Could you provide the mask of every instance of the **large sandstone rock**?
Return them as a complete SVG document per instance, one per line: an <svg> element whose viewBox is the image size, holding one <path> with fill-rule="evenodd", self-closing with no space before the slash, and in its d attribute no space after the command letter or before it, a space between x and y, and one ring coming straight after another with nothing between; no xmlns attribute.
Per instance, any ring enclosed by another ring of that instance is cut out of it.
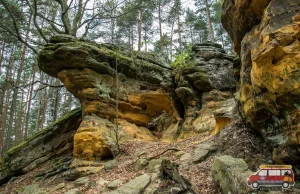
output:
<svg viewBox="0 0 300 194"><path fill-rule="evenodd" d="M268 5L271 0L225 0L223 4L222 18L221 16L223 26L229 34L233 43L234 50L239 54L241 49L241 42L245 34L250 31L252 27L260 23L264 10Z"/></svg>
<svg viewBox="0 0 300 194"><path fill-rule="evenodd" d="M230 91L235 92L235 81L233 73L233 56L227 55L221 45L210 42L206 42L204 43L194 45L193 50L195 54L192 64L185 67L176 69L174 72L175 82L177 86L175 92L183 105L185 110L185 117L180 138L185 138L194 134L195 132L200 133L208 131L217 133L221 129L232 119L235 114L236 103L235 102Z"/></svg>
<svg viewBox="0 0 300 194"><path fill-rule="evenodd" d="M71 112L50 125L46 128L40 131L20 144L12 148L4 155L4 159L0 163L0 184L2 184L9 180L12 176L21 174L26 173L34 169L44 162L55 156L70 155L72 154L73 146L73 137L81 121L81 109L76 109Z"/></svg>
<svg viewBox="0 0 300 194"><path fill-rule="evenodd" d="M229 0L224 5L224 11L223 20L225 27L235 25L248 26L246 30L241 32L236 28L228 29L230 34L238 34L234 41L241 42L241 51L240 55L242 64L241 71L241 79L240 98L245 116L251 123L254 128L259 131L272 148L276 148L273 153L273 159L277 163L299 164L300 160L299 144L300 140L299 130L300 128L300 68L300 45L299 41L300 33L300 16L299 12L300 6L298 1L290 0L253 1L247 9L257 11L252 14L248 15L244 8L236 9L240 5L248 5L250 1L242 0L236 1L235 5L229 6L231 4ZM228 16L232 15L239 16L241 22ZM254 17L257 22L252 22ZM253 25L260 23L257 27ZM241 37L244 37L242 42Z"/></svg>
<svg viewBox="0 0 300 194"><path fill-rule="evenodd" d="M220 186L224 194L225 193L239 194L242 193L249 193L252 189L247 184L247 178L254 173L250 170L249 170L247 165L242 158L234 158L230 156L225 155L223 156L217 157L214 161L212 165L211 172L213 181L218 185Z"/></svg>
<svg viewBox="0 0 300 194"><path fill-rule="evenodd" d="M92 160L108 157L113 152L112 145L109 140L115 138L114 131L124 131L126 138L139 138L151 140L156 139L142 127L147 127L152 118L158 117L164 111L169 114L172 122L176 123L180 118L174 103L173 85L171 68L166 65L155 56L150 54L132 51L128 51L109 44L98 44L91 42L77 40L71 37L57 35L51 38L50 43L45 46L40 52L38 57L39 67L49 75L59 78L70 92L74 94L80 101L82 106L84 118L77 132L74 137L74 156Z"/></svg>

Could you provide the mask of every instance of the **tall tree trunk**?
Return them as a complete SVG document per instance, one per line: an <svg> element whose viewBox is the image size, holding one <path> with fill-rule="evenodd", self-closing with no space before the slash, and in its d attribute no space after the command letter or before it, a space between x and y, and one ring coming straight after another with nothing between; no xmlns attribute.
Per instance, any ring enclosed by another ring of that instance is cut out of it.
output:
<svg viewBox="0 0 300 194"><path fill-rule="evenodd" d="M45 92L43 98L44 96L43 101L42 114L42 118L39 129L40 130L44 128L44 126L46 119L46 114L48 105L48 101L51 97L52 92L50 92L50 88L46 89L48 88L45 88ZM48 85L49 81L48 81L49 79L47 75L46 82Z"/></svg>
<svg viewBox="0 0 300 194"><path fill-rule="evenodd" d="M214 33L213 27L212 26L210 12L208 2L208 0L205 0L206 11L207 17L208 28L209 28L211 40L213 42L215 42Z"/></svg>
<svg viewBox="0 0 300 194"><path fill-rule="evenodd" d="M114 44L115 42L114 37L115 39L115 19L112 18L111 21L111 43Z"/></svg>
<svg viewBox="0 0 300 194"><path fill-rule="evenodd" d="M25 118L24 140L28 137L28 131L30 115L31 108L32 94L33 96L34 85L31 85L30 88L29 96L29 100L27 102L26 119ZM35 79L35 77L37 69L37 65L35 64L34 63L32 76L31 81L31 83L34 83Z"/></svg>
<svg viewBox="0 0 300 194"><path fill-rule="evenodd" d="M224 49L225 45L224 39L223 35L224 35L223 31L223 27L221 25L221 36L222 46Z"/></svg>
<svg viewBox="0 0 300 194"><path fill-rule="evenodd" d="M172 53L173 45L173 36L174 26L174 22L172 22L171 32L170 45L170 60L172 63L173 51Z"/></svg>
<svg viewBox="0 0 300 194"><path fill-rule="evenodd" d="M60 95L60 91L59 88L55 88L55 92L54 105L53 117L53 121L56 121L57 120L58 112L58 108ZM59 80L57 78L55 82L57 86L59 84Z"/></svg>
<svg viewBox="0 0 300 194"><path fill-rule="evenodd" d="M178 24L178 28L179 42L179 51L181 54L182 50L182 40L181 34L181 30L180 26L181 28L180 21L180 15L178 10L177 16Z"/></svg>
<svg viewBox="0 0 300 194"><path fill-rule="evenodd" d="M147 32L146 27L144 31L144 36L145 48L145 52L147 52Z"/></svg>
<svg viewBox="0 0 300 194"><path fill-rule="evenodd" d="M138 32L138 51L142 50L141 49L142 39L142 9L140 9L139 12L139 17Z"/></svg>
<svg viewBox="0 0 300 194"><path fill-rule="evenodd" d="M131 36L131 48L133 51L134 47L134 38L133 27L132 25Z"/></svg>
<svg viewBox="0 0 300 194"><path fill-rule="evenodd" d="M18 87L20 83L21 79L21 74L22 74L25 57L26 49L27 47L24 45L22 53L20 65L17 72L17 75L14 88L13 89L12 103L11 104L9 121L7 131L7 137L5 143L5 153L10 148L10 144L11 136L13 128L14 114L16 113L16 109L18 94ZM28 39L27 40L28 42Z"/></svg>
<svg viewBox="0 0 300 194"><path fill-rule="evenodd" d="M0 77L2 73L2 62L4 58L4 54L5 48L6 43L4 42L2 46L1 51L0 64Z"/></svg>
<svg viewBox="0 0 300 194"><path fill-rule="evenodd" d="M128 30L129 28L128 33L128 48L131 48L131 28L129 25L129 27Z"/></svg>
<svg viewBox="0 0 300 194"><path fill-rule="evenodd" d="M23 135L21 133L22 130L21 129L24 122L23 117L24 119L24 115L21 113L23 113L23 109L22 105L24 98L24 93L22 90L22 95L20 103L20 107L16 110L15 118L14 119L15 137L14 142L14 146L15 146L20 143Z"/></svg>
<svg viewBox="0 0 300 194"><path fill-rule="evenodd" d="M159 23L160 37L160 53L163 54L164 47L163 42L163 37L162 28L161 13L161 4L160 0L159 0L158 9L158 17Z"/></svg>
<svg viewBox="0 0 300 194"><path fill-rule="evenodd" d="M2 113L1 128L0 142L1 152L1 156L3 156L4 150L4 136L7 120L8 110L10 97L11 95L11 90L6 88L8 85L6 81L2 89L2 97L1 104L2 108L1 109ZM9 60L8 68L6 72L6 80L10 80L12 75L12 68L14 61L15 48L13 46ZM5 98L5 103L4 100L4 96ZM4 107L3 108L3 103L4 103ZM5 95L6 93L6 97ZM3 109L3 112L2 110Z"/></svg>
<svg viewBox="0 0 300 194"><path fill-rule="evenodd" d="M5 143L5 152L8 151L8 150L10 146L10 141L11 133L13 129L12 127L13 125L13 118L15 113L17 96L18 94L18 87L20 83L22 73L25 60L25 58L27 47L25 43L23 46L21 57L20 65L18 70L16 79L15 84L15 86L13 90L13 94L11 108L9 122L7 130L7 137ZM30 28L32 15L31 13L29 20L29 25L28 29L26 33L25 42L27 43L29 39Z"/></svg>
<svg viewBox="0 0 300 194"><path fill-rule="evenodd" d="M68 97L69 95L68 100L68 112L70 112L72 108L72 99L73 97L71 93L69 91L68 93Z"/></svg>
<svg viewBox="0 0 300 194"><path fill-rule="evenodd" d="M192 44L194 44L193 35L192 26L190 26L190 33Z"/></svg>

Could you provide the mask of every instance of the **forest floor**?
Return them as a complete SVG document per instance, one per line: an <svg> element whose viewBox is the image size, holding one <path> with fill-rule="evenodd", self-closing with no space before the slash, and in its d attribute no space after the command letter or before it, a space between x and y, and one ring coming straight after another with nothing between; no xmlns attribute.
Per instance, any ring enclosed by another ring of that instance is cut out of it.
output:
<svg viewBox="0 0 300 194"><path fill-rule="evenodd" d="M215 157L223 155L229 155L236 157L243 158L246 162L252 171L256 171L259 165L268 162L271 158L271 154L264 142L258 137L250 133L243 128L241 122L237 121L232 123L215 136L211 136L208 132L198 136L190 138L180 142L170 144L170 143L142 141L139 140L122 143L121 147L123 152L116 158L118 166L108 173L103 169L95 174L88 175L89 183L76 187L73 181L69 181L65 180L61 173L55 176L40 180L36 180L36 176L42 172L48 171L54 167L53 160L48 161L38 168L28 173L15 178L8 183L0 187L0 193L21 193L20 188L33 184L37 184L49 193L58 194L64 193L71 189L76 188L86 194L106 193L110 191L106 188L105 184L98 184L99 180L112 181L118 179L122 181L122 185L138 175L145 173L145 169L136 172L133 166L138 157L149 158L154 156L165 157L179 165L179 173L191 182L195 191L200 194L210 193L211 194L218 194L222 192L219 187L213 183L210 173L211 166ZM203 161L197 164L193 163L184 163L173 150L167 150L170 148L176 148L187 153L193 154L196 145L207 141L216 143L218 147L217 151L211 154ZM63 187L55 191L51 192L49 191L61 183L64 183Z"/></svg>

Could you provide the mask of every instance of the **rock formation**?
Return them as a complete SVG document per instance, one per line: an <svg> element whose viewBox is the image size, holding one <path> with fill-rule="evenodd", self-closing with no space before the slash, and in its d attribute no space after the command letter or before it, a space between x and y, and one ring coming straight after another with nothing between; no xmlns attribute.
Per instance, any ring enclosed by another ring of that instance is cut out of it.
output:
<svg viewBox="0 0 300 194"><path fill-rule="evenodd" d="M123 50L113 45L105 44L100 45L90 42L76 40L68 36L54 36L46 46L40 51L38 60L40 68L47 73L52 76L58 77L65 85L67 89L71 92L80 100L83 111L83 120L74 138L74 156L91 160L104 158L111 155L112 144L108 142L116 142L115 135L111 133L119 131L124 131L128 138L138 138L152 140L156 139L148 131L143 129L147 126L150 120L160 115L163 111L167 111L173 122L179 121L180 117L178 112L174 104L174 98L171 90L173 85L170 67L162 62L156 57L149 54Z"/></svg>
<svg viewBox="0 0 300 194"><path fill-rule="evenodd" d="M235 87L235 82L233 78L232 65L233 58L226 54L220 45L214 44L209 42L197 45L193 49L196 54L193 65L178 69L172 75L172 69L155 55L127 50L108 44L98 44L77 39L67 36L58 35L52 37L49 43L40 51L38 59L39 67L51 76L57 77L65 84L66 88L80 100L83 112L83 120L74 137L74 156L90 160L97 160L108 157L115 153L118 136L116 132L121 133L122 141L136 138L147 140L159 140L169 142L174 141L180 133L180 138L184 138L198 132L218 130L226 125L233 116L235 104L229 91ZM175 84L173 80L175 75Z"/></svg>
<svg viewBox="0 0 300 194"><path fill-rule="evenodd" d="M185 67L177 69L174 72L175 82L177 86L175 91L178 97L181 101L185 110L185 119L183 125L183 131L180 136L183 138L192 135L196 132L214 131L217 132L231 120L235 114L235 102L232 95L235 91L235 80L233 74L233 57L226 54L220 45L209 42L194 45L193 50L196 53L191 64Z"/></svg>
<svg viewBox="0 0 300 194"><path fill-rule="evenodd" d="M0 185L8 181L11 177L29 172L37 167L41 164L53 157L58 157L63 155L71 157L73 149L73 137L81 121L81 109L76 109L71 112L50 125L25 141L9 150L4 156L3 160L0 163Z"/></svg>
<svg viewBox="0 0 300 194"><path fill-rule="evenodd" d="M300 160L299 146L300 142L300 74L300 42L300 15L299 13L300 5L298 1L290 0L283 1L279 0L236 0L233 2L230 0L226 0L223 6L223 13L222 20L234 43L236 52L240 54L241 62L241 78L240 99L242 104L243 112L252 125L264 138L274 150L273 153L273 159L277 164L286 163L294 165L299 164Z"/></svg>

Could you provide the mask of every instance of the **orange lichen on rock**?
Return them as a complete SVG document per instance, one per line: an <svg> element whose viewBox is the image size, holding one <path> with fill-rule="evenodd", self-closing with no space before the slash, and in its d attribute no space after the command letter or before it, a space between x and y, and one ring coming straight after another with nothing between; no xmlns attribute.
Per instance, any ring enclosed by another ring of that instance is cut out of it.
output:
<svg viewBox="0 0 300 194"><path fill-rule="evenodd" d="M102 119L96 116L85 116L82 122L75 135L74 136L74 148L73 153L75 157L82 158L88 160L99 160L102 158L110 157L113 155L110 151L109 146L107 143L107 139L110 133L110 131L105 125Z"/></svg>
<svg viewBox="0 0 300 194"><path fill-rule="evenodd" d="M218 117L214 119L216 119L216 127L213 133L213 135L218 134L220 131L221 130L228 124L233 120L230 118L222 117Z"/></svg>
<svg viewBox="0 0 300 194"><path fill-rule="evenodd" d="M291 0L282 1L280 0L272 0L264 11L260 24L256 26L245 35L241 44L241 59L242 63L241 72L241 76L240 99L245 117L247 118L255 129L259 131L266 141L274 148L273 155L274 161L279 163L299 161L295 156L300 153L294 149L300 145L297 137L300 119L299 109L300 105L300 51L300 19L299 10L300 6L298 2Z"/></svg>

